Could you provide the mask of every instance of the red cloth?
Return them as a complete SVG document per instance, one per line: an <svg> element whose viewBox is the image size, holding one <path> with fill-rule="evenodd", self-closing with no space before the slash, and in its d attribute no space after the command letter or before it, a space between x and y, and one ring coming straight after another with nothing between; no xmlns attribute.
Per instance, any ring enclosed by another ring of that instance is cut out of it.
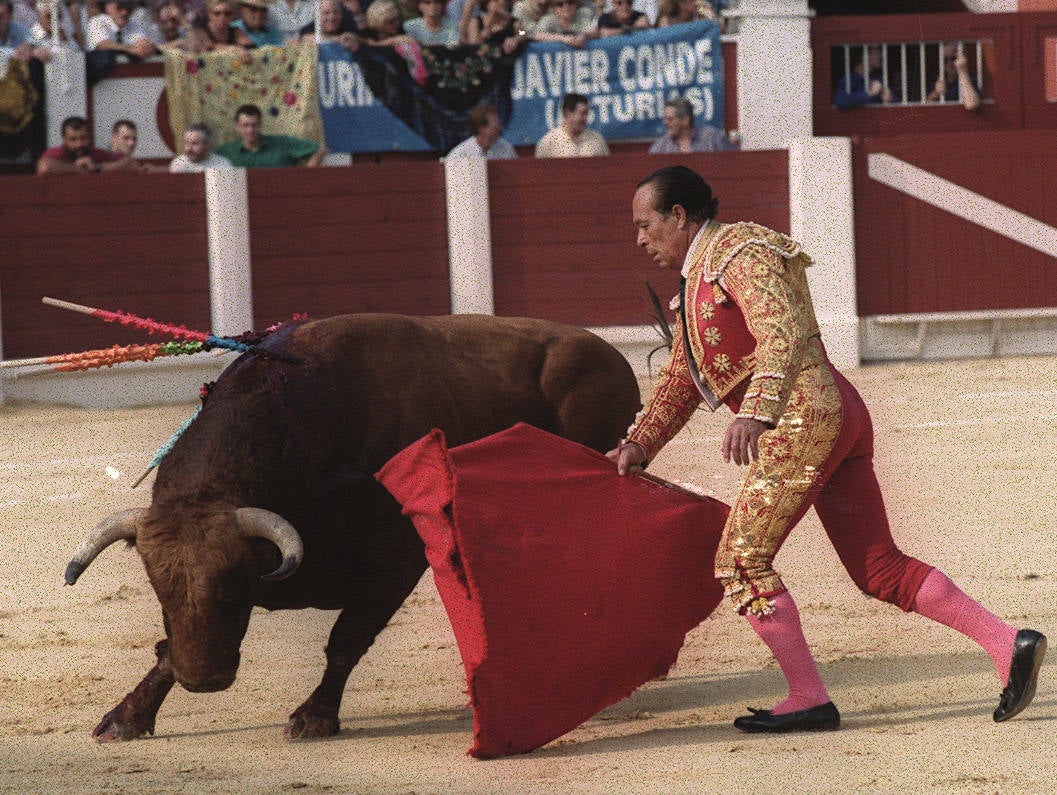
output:
<svg viewBox="0 0 1057 795"><path fill-rule="evenodd" d="M474 716L474 743L469 755L486 758L531 751L567 732L649 680L665 674L674 663L686 633L709 615L722 599L722 589L713 576L714 555L729 508L725 504L638 476L618 477L614 465L599 453L523 423L506 431L447 451L442 432L435 430L391 459L376 477L402 504L426 544L426 553L463 657Z"/></svg>

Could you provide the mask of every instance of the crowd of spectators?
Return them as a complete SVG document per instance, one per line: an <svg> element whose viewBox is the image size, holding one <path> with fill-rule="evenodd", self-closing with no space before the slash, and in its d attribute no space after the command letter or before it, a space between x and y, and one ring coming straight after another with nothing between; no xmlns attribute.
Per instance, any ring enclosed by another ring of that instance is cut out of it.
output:
<svg viewBox="0 0 1057 795"><path fill-rule="evenodd" d="M592 38L633 34L637 30L701 19L717 19L724 0L363 0L75 0L60 4L60 35L57 42L52 35L52 0L0 0L0 43L21 58L47 60L54 45L85 49L89 86L104 78L120 62L138 62L158 55L168 47L194 52L229 51L248 62L252 49L307 38L338 41L353 52L361 46L392 46L406 58L413 77L423 79L425 72L418 45L450 47L489 44L510 55L526 40L551 41L578 48ZM608 155L606 140L587 126L587 99L570 94L562 104L562 121L539 141L535 154L540 157ZM195 164L214 162L226 152L229 162L261 162L258 115L256 139L242 135L213 152L210 131L198 124L188 130L182 154L172 163L173 170L192 170ZM471 119L471 136L457 154L478 152L487 158L517 156L512 147L500 137L502 129L493 106L483 106ZM61 157L52 149L41 160L40 173L92 171L109 160L86 160L87 153L74 154L91 143L66 146L66 127ZM694 148L732 148L721 131L710 128L689 143ZM321 150L298 154L294 161L314 165L323 156ZM264 149L274 154L277 143L264 136ZM54 168L55 162L75 167Z"/></svg>
<svg viewBox="0 0 1057 795"><path fill-rule="evenodd" d="M148 59L166 47L179 47L198 52L226 47L251 48L285 43L315 33L318 4L323 18L323 37L337 37L345 33L373 42L405 34L425 45L451 47L488 42L509 47L508 40L523 37L580 46L590 38L631 33L639 29L704 19L722 20L719 11L726 0L479 0L71 0L60 5L60 44L89 52L91 82L100 79L115 62ZM52 0L0 0L0 48L19 49L19 57L49 57L47 52L34 53L32 48L51 47ZM370 8L380 3L396 12L395 28L379 36L380 17L371 22Z"/></svg>

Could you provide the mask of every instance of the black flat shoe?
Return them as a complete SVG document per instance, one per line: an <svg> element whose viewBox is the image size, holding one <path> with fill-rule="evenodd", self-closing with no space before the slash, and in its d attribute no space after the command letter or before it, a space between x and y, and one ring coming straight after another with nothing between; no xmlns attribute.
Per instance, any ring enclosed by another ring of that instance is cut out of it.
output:
<svg viewBox="0 0 1057 795"><path fill-rule="evenodd" d="M1046 652L1046 637L1039 632L1029 629L1022 629L1017 632L1007 685L1002 691L999 704L993 714L994 722L1003 722L1018 714L1029 705L1035 694L1038 673Z"/></svg>
<svg viewBox="0 0 1057 795"><path fill-rule="evenodd" d="M734 722L735 728L748 733L781 733L803 731L836 731L840 725L840 715L832 701L821 705L807 709L778 715L774 715L768 710L758 710L750 708L751 715L737 717Z"/></svg>

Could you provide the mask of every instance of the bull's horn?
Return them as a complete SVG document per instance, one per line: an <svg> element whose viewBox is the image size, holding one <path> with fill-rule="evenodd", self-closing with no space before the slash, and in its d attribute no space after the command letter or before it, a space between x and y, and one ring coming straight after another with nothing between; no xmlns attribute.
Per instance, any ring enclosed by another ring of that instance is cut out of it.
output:
<svg viewBox="0 0 1057 795"><path fill-rule="evenodd" d="M303 544L299 534L294 526L278 514L264 509L252 507L245 507L235 510L236 521L243 537L260 537L271 541L277 545L282 555L282 562L276 570L263 576L263 579L272 581L285 579L294 573L303 560Z"/></svg>
<svg viewBox="0 0 1057 795"><path fill-rule="evenodd" d="M122 539L135 540L137 533L137 522L146 514L147 508L135 508L123 510L113 514L98 524L77 550L66 568L65 581L67 585L73 585L98 554L111 544Z"/></svg>

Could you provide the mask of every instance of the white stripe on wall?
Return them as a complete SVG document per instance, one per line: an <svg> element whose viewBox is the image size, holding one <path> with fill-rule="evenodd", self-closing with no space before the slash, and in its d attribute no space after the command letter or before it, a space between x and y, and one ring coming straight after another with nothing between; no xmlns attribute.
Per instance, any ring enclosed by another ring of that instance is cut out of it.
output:
<svg viewBox="0 0 1057 795"><path fill-rule="evenodd" d="M868 174L872 179L930 205L964 219L1050 256L1057 256L1057 228L1051 226L981 195L885 153L875 153L868 156Z"/></svg>

